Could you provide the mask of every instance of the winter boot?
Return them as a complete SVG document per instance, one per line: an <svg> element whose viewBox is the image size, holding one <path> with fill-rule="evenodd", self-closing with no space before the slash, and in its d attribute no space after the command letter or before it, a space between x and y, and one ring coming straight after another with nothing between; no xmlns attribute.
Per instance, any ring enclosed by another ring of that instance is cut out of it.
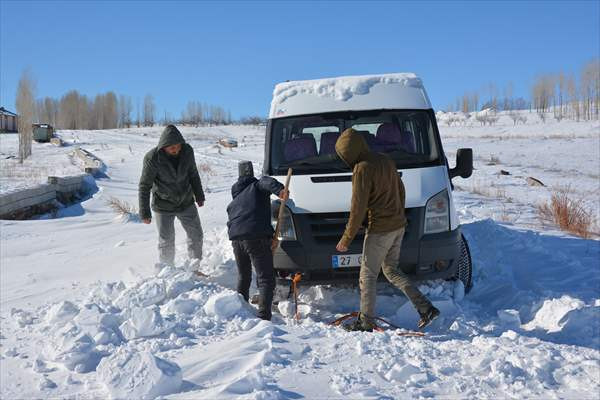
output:
<svg viewBox="0 0 600 400"><path fill-rule="evenodd" d="M272 296L265 296L259 294L258 299L258 311L257 316L261 319L270 321L272 317Z"/></svg>
<svg viewBox="0 0 600 400"><path fill-rule="evenodd" d="M257 317L263 320L265 320L270 321L272 317L272 309L260 308L260 306L257 315Z"/></svg>
<svg viewBox="0 0 600 400"><path fill-rule="evenodd" d="M423 329L429 325L440 315L440 311L432 305L431 305L429 309L425 312L424 313L420 313L421 318L418 323L418 329Z"/></svg>
<svg viewBox="0 0 600 400"><path fill-rule="evenodd" d="M358 318L354 322L347 324L343 325L343 328L348 331L357 331L372 332L376 326L373 320L364 316L363 314L359 314Z"/></svg>

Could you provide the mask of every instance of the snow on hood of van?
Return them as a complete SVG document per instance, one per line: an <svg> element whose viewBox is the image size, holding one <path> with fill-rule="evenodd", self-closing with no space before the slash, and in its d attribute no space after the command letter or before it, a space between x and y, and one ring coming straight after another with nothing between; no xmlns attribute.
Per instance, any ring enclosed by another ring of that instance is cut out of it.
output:
<svg viewBox="0 0 600 400"><path fill-rule="evenodd" d="M314 101L323 100L318 103L322 108L313 112L339 111L344 109L395 108L390 102L390 90L384 91L380 90L378 94L373 93L376 86L387 85L394 85L393 94L397 98L403 98L404 104L408 98L419 104L419 108L429 108L429 100L424 91L421 79L413 73L397 73L393 74L350 76L312 80L284 82L276 85L273 94L270 118L310 113L314 110L303 112L297 109L304 109L303 105L308 105L310 109L314 108L299 98L309 96L311 105L315 105ZM358 101L356 99L369 94L373 95ZM400 93L398 87L402 88L404 93ZM352 107L359 103L359 107ZM388 103L391 107L384 107Z"/></svg>

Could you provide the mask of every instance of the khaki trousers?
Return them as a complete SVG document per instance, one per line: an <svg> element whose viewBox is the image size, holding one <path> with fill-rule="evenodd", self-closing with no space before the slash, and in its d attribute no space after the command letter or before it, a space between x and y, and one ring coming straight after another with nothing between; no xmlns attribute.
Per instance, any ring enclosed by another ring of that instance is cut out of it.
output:
<svg viewBox="0 0 600 400"><path fill-rule="evenodd" d="M411 280L398 266L400 257L401 245L404 234L404 227L391 232L379 233L367 233L364 239L363 254L360 272L361 312L367 319L375 317L377 278L382 268L387 279L395 286L401 290L412 303L419 313L424 313L432 306L431 302L422 294Z"/></svg>
<svg viewBox="0 0 600 400"><path fill-rule="evenodd" d="M188 257L191 259L195 258L202 259L203 239L203 232L197 209L194 203L181 212L171 212L167 213L159 212L154 212L157 227L159 234L158 246L159 254L159 262L174 266L175 252L175 231L174 220L178 218L187 235L187 243Z"/></svg>

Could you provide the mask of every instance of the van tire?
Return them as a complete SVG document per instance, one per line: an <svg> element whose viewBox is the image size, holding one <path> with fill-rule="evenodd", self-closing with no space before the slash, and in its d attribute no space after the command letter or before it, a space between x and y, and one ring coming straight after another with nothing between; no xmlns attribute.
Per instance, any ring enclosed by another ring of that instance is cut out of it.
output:
<svg viewBox="0 0 600 400"><path fill-rule="evenodd" d="M465 237L461 233L460 252L461 252L460 256L457 270L454 278L462 281L465 289L465 293L467 293L471 290L472 286L472 261L469 248Z"/></svg>

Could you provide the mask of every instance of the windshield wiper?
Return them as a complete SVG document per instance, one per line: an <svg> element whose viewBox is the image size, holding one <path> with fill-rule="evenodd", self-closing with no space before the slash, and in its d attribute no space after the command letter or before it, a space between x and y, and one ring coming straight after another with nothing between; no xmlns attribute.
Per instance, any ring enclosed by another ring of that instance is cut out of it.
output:
<svg viewBox="0 0 600 400"><path fill-rule="evenodd" d="M300 161L302 162L297 162L285 164L282 164L276 167L277 169L290 168L299 168L303 170L308 168L321 169L331 169L344 172L348 172L351 170L347 166L335 165L331 165L327 163L313 163L306 161Z"/></svg>
<svg viewBox="0 0 600 400"><path fill-rule="evenodd" d="M402 149L397 149L391 152L386 153L384 153L393 158L398 157L405 159L406 158L418 159L417 160L423 159L424 155L412 153L406 151Z"/></svg>
<svg viewBox="0 0 600 400"><path fill-rule="evenodd" d="M349 167L345 165L341 159L335 154L329 154L325 156L321 156L313 157L279 165L277 168L290 168L299 167L302 169L306 169L307 167L311 167L315 169L331 169L339 171L346 172L350 171Z"/></svg>

